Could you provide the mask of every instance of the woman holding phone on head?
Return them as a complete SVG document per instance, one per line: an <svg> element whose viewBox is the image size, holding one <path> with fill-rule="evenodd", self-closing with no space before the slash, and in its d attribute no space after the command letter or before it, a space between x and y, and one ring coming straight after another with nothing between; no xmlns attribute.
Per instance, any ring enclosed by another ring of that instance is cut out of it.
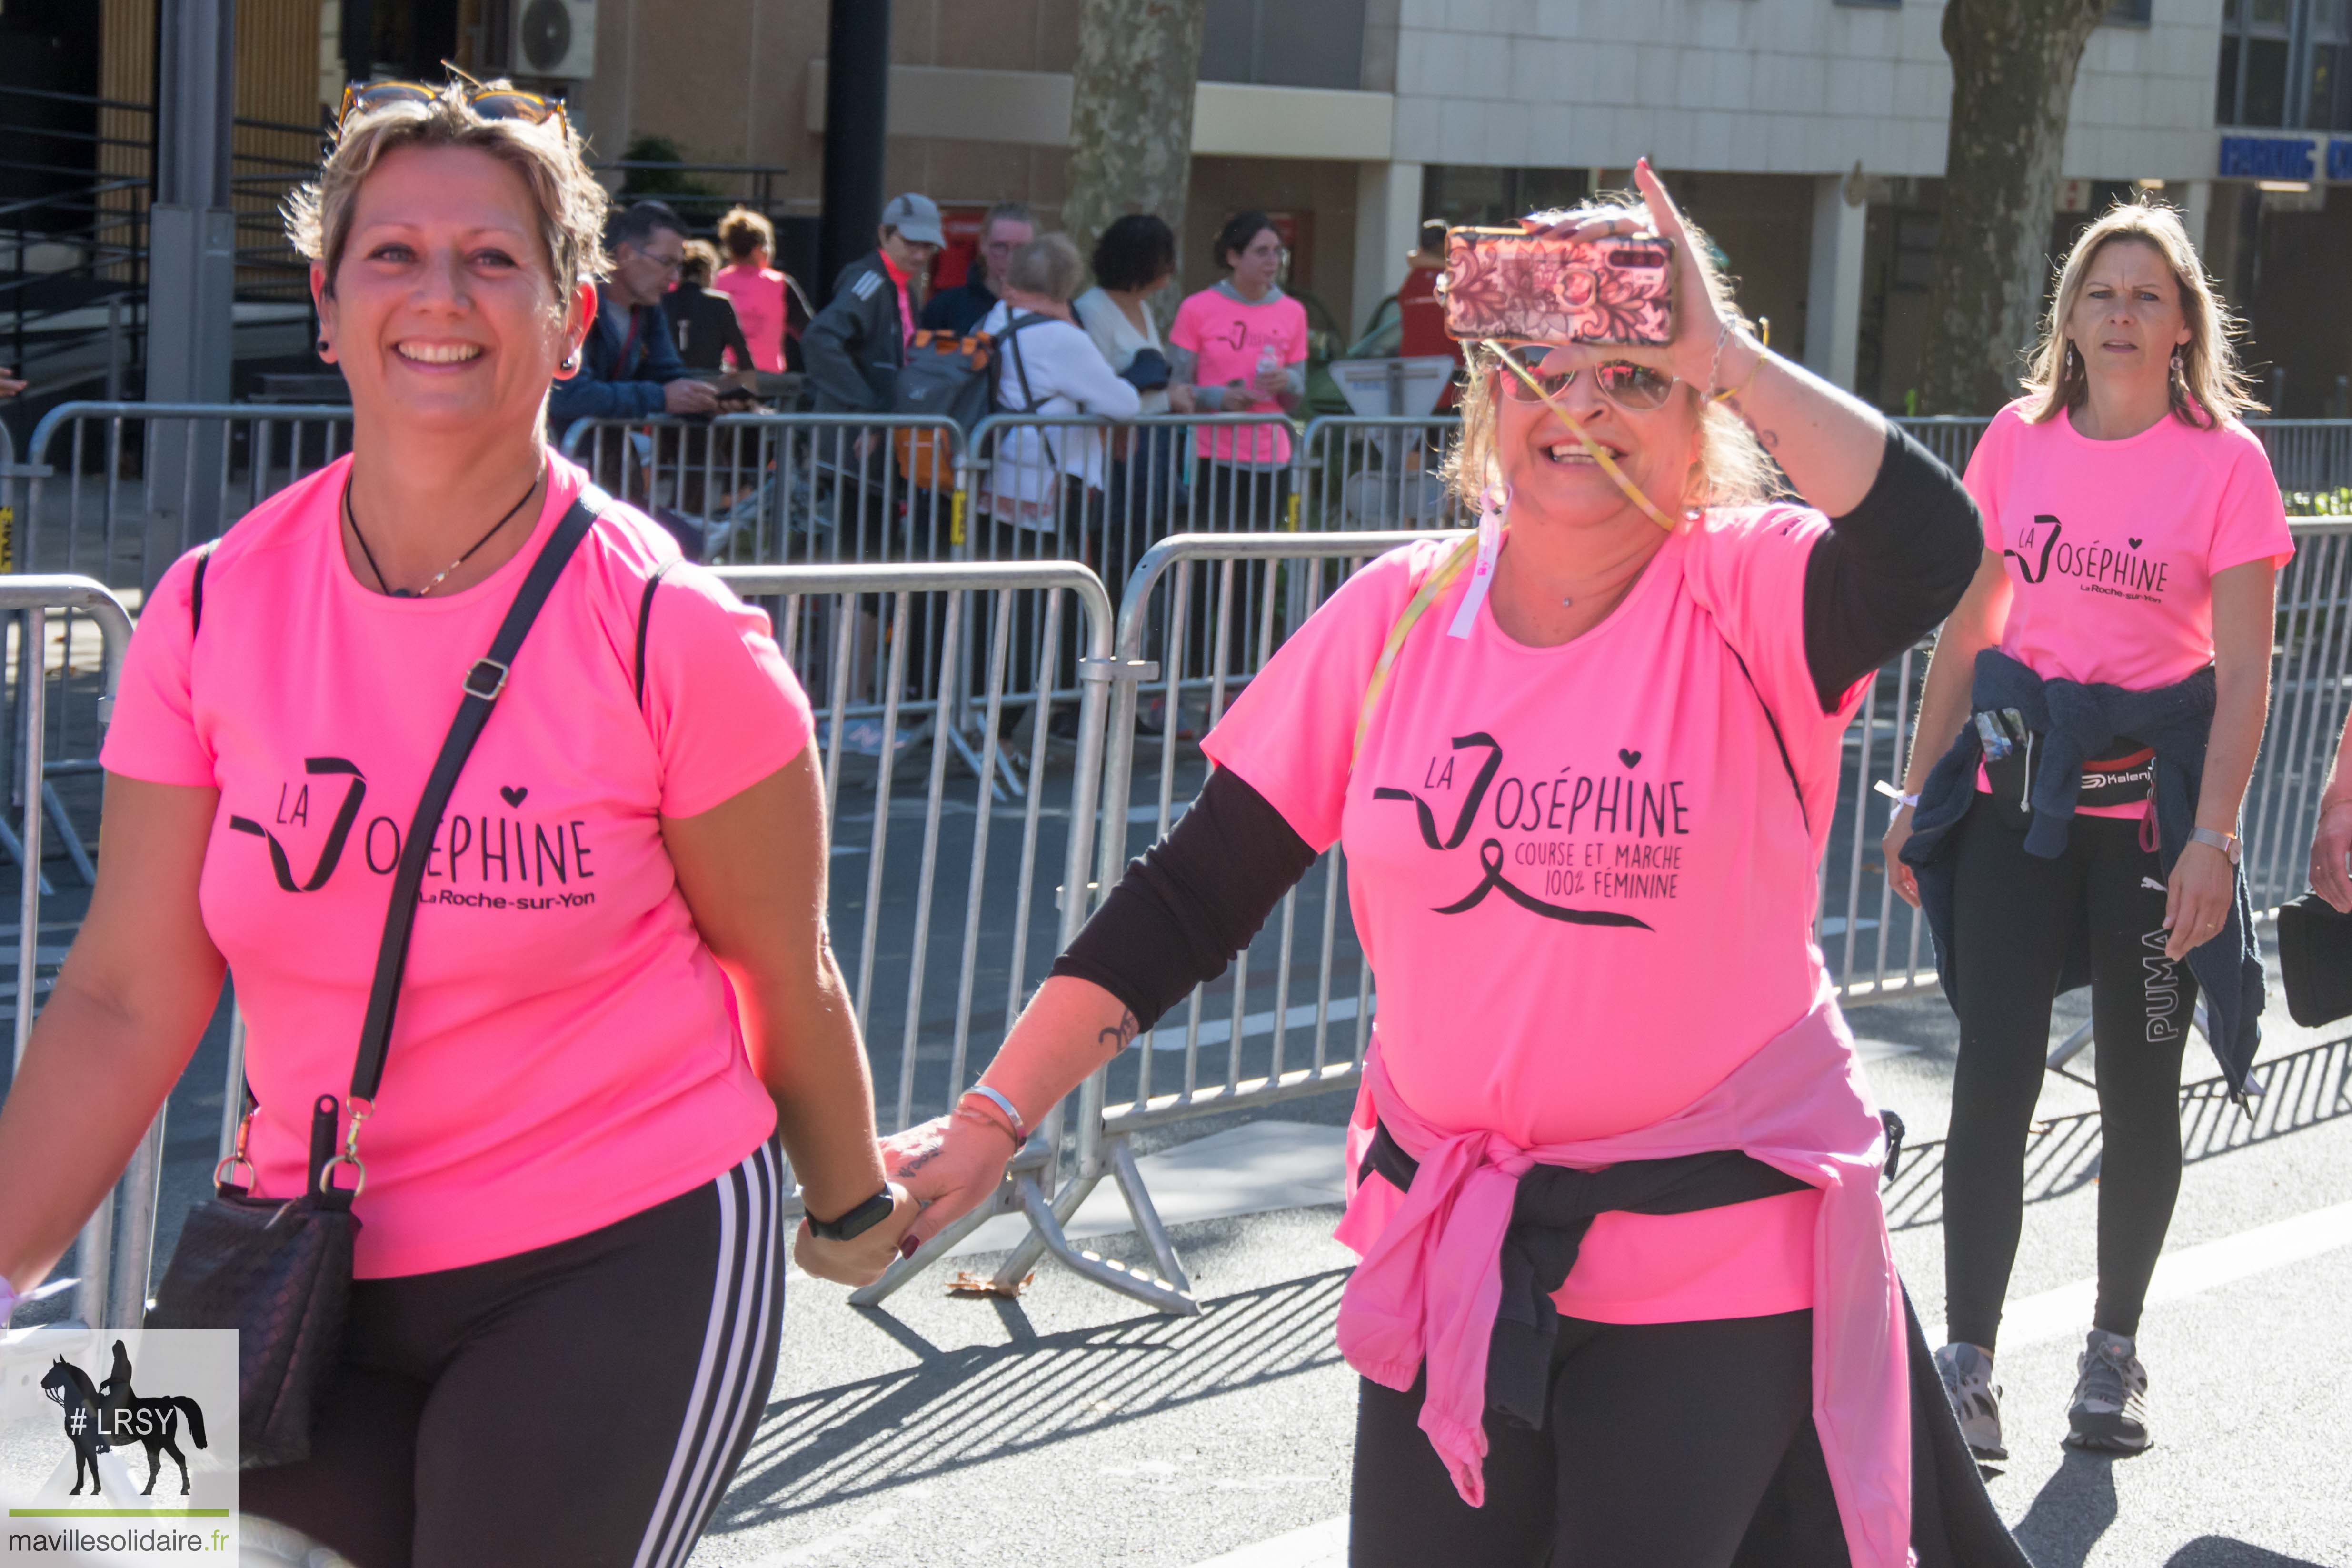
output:
<svg viewBox="0 0 2352 1568"><path fill-rule="evenodd" d="M1346 845L1355 919L1382 1004L1349 1142L1350 1205L1339 1236L1364 1258L1340 1308L1339 1343L1361 1373L1350 1553L1356 1564L1853 1564L2021 1563L1984 1496L1918 1348L1916 1375L1875 1187L1885 1148L1810 931L1844 729L1867 681L1957 600L1981 547L1972 507L1952 476L1870 409L1758 344L1703 245L1643 164L1640 206L1597 206L1530 223L1564 240L1654 233L1674 243L1671 341L1640 347L1564 341L1474 350L1454 484L1486 516L1473 547L1434 542L1388 554L1350 579L1284 645L1203 744L1217 768L1177 828L1131 868L1041 989L976 1090L950 1115L885 1145L909 1192L931 1201L908 1238L930 1237L991 1192L1025 1127L1237 952L1325 847ZM1769 502L1769 450L1809 504ZM1913 1499L1914 1415L1935 1463Z"/></svg>
<svg viewBox="0 0 2352 1568"><path fill-rule="evenodd" d="M2256 406L2236 359L2228 315L2172 210L2123 205L2091 225L2069 253L2022 396L1997 415L1969 460L1966 479L1987 524L1983 562L1937 644L1903 789L1884 847L1897 892L1927 913L1945 990L1962 1026L1944 1180L1948 1331L1938 1364L1964 1431L1980 1455L2005 1457L1992 1352L2022 1217L2023 1163L2057 990L2091 984L2102 1132L2097 1301L2069 1414L2068 1443L2126 1453L2149 1446L2137 1322L2182 1175L2178 1100L2183 1048L2201 991L2209 1005L2209 1038L2235 1094L2254 1055L2262 994L2236 837L2240 809L2265 726L2276 573L2294 548L2265 449L2237 416Z"/></svg>

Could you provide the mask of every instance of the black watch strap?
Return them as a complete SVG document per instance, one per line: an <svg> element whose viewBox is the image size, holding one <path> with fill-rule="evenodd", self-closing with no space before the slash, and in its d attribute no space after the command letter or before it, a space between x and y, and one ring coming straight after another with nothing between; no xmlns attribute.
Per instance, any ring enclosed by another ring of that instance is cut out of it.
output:
<svg viewBox="0 0 2352 1568"><path fill-rule="evenodd" d="M880 1223L895 1210L895 1199L887 1187L834 1220L822 1220L811 1214L806 1218L812 1234L822 1239L839 1242L852 1239Z"/></svg>

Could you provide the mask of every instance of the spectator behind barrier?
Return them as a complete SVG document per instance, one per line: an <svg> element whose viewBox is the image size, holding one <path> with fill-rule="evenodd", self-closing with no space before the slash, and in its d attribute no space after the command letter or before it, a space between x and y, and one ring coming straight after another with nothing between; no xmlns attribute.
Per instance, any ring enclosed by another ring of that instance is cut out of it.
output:
<svg viewBox="0 0 2352 1568"><path fill-rule="evenodd" d="M1171 372L1165 345L1148 298L1167 285L1175 276L1175 241L1169 225L1152 214L1129 214L1112 222L1098 238L1091 262L1096 285L1073 301L1074 314L1114 370L1139 389L1143 414L1160 414L1169 411Z"/></svg>
<svg viewBox="0 0 2352 1568"><path fill-rule="evenodd" d="M1015 250L1009 261L1003 297L981 324L981 330L1000 343L998 402L1006 412L1131 418L1140 411L1139 393L1117 374L1087 332L1074 322L1070 301L1085 274L1075 246L1066 237L1049 234ZM988 508L997 518L1025 529L1050 530L1102 491L1107 477L1103 431L1090 426L1016 426L1001 437L991 475Z"/></svg>
<svg viewBox="0 0 2352 1568"><path fill-rule="evenodd" d="M928 196L909 193L894 197L885 207L877 249L844 269L826 305L811 323L802 342L817 411L887 414L893 406L896 378L916 325L914 300L943 244L938 207Z"/></svg>
<svg viewBox="0 0 2352 1568"><path fill-rule="evenodd" d="M718 403L710 385L691 377L674 346L660 306L682 260L688 230L682 217L658 201L639 201L613 218L606 237L612 259L610 275L597 288L597 310L582 352L581 368L570 380L555 382L549 397L549 424L559 438L572 423L583 417L642 417L712 413Z"/></svg>
<svg viewBox="0 0 2352 1568"><path fill-rule="evenodd" d="M730 297L751 351L752 367L772 374L797 368L801 336L810 315L793 279L772 265L775 248L774 227L765 216L740 205L726 214L718 225L719 244L728 261L711 279L709 288Z"/></svg>
<svg viewBox="0 0 2352 1568"><path fill-rule="evenodd" d="M749 367L753 356L730 297L708 287L718 268L718 251L709 241L692 239L686 241L677 284L663 298L662 307L683 363L692 371L714 372L723 369L730 359L739 367Z"/></svg>
<svg viewBox="0 0 2352 1568"><path fill-rule="evenodd" d="M310 263L324 359L340 365L352 394L352 451L279 492L164 573L131 639L105 746L104 855L92 899L0 1114L0 1315L44 1278L109 1191L204 1036L232 964L251 1028L243 1064L255 1098L223 1194L184 1235L160 1294L205 1329L299 1313L325 1363L276 1397L316 1419L271 1419L286 1449L241 1473L239 1505L362 1564L467 1561L525 1568L687 1556L749 1447L776 1368L784 1284L785 1156L826 1239L801 1230L799 1266L842 1283L878 1278L915 1208L883 1179L862 1042L824 931L825 815L809 704L760 614L677 553L660 528L548 449L541 405L592 330L606 199L561 113L511 89L387 84L357 94L318 179L289 202L289 237ZM339 1292L239 1272L235 1204L312 1238L348 1204ZM457 761L446 814L415 822L437 755ZM389 900L416 937L377 991ZM383 1084L343 1096L371 1036L382 1055ZM210 1310L176 1288L215 1273Z"/></svg>
<svg viewBox="0 0 2352 1568"><path fill-rule="evenodd" d="M1176 382L1171 404L1187 412L1293 414L1303 405L1308 329L1303 306L1282 290L1277 280L1287 258L1278 232L1265 213L1251 211L1236 215L1221 228L1213 253L1229 278L1182 300L1169 334ZM1202 428L1197 436L1195 492L1211 525L1258 530L1277 526L1286 518L1292 447L1288 430L1274 425Z"/></svg>
<svg viewBox="0 0 2352 1568"><path fill-rule="evenodd" d="M974 331L994 306L999 297L991 286L1003 278L1013 253L1037 237L1038 224L1030 207L1018 202L1001 202L991 207L983 218L977 254L961 285L940 290L924 306L919 321L923 328L965 336Z"/></svg>

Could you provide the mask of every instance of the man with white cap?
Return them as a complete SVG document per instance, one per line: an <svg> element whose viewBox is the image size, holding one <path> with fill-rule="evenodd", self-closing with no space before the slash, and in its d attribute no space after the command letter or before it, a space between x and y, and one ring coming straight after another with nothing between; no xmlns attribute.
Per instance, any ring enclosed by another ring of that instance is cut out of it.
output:
<svg viewBox="0 0 2352 1568"><path fill-rule="evenodd" d="M917 294L943 243L939 208L928 196L909 192L892 198L884 209L877 249L843 270L830 300L804 331L802 346L818 411L887 413L892 408L896 378L916 326Z"/></svg>

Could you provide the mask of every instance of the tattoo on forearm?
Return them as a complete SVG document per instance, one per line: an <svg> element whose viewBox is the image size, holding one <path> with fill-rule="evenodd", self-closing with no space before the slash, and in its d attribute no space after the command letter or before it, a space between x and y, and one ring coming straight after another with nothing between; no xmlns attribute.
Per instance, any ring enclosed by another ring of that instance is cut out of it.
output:
<svg viewBox="0 0 2352 1568"><path fill-rule="evenodd" d="M922 1169L936 1159L942 1151L944 1144L933 1144L900 1164L896 1174L899 1176L910 1175Z"/></svg>
<svg viewBox="0 0 2352 1568"><path fill-rule="evenodd" d="M1097 1035L1098 1044L1104 1047L1106 1054L1115 1056L1131 1044L1139 1029L1139 1023L1132 1011L1123 1011L1120 1020L1115 1025L1102 1028Z"/></svg>

